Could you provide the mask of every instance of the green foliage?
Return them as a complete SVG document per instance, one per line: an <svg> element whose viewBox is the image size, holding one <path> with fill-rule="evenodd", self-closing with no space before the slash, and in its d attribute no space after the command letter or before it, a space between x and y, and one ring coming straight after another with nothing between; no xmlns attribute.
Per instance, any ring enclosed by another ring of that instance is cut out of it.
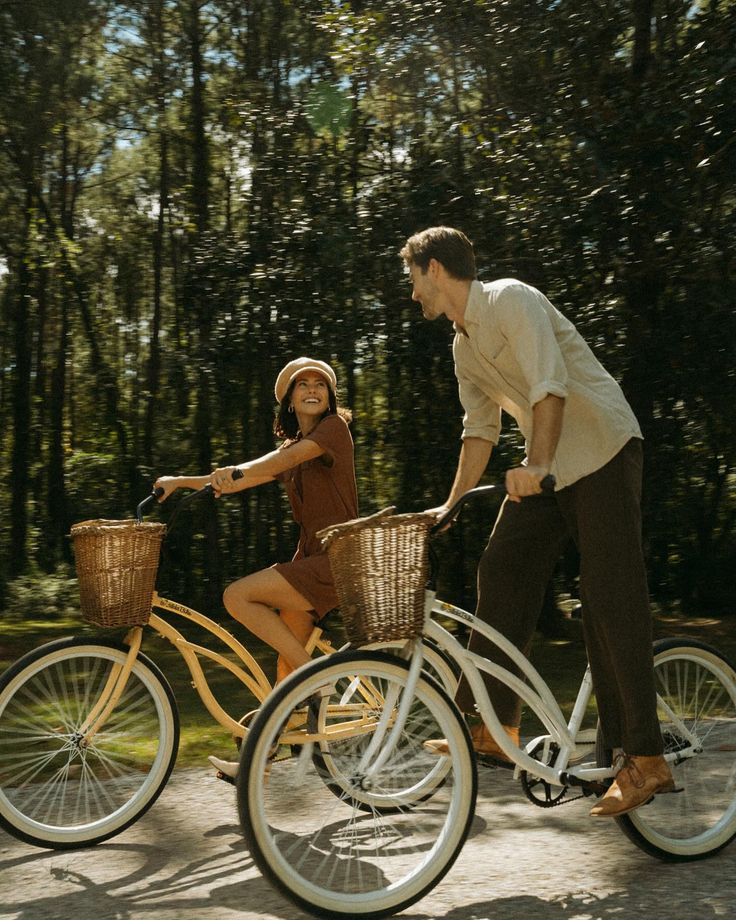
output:
<svg viewBox="0 0 736 920"><path fill-rule="evenodd" d="M8 624L13 623L21 625L44 620L52 625L65 620L71 620L77 623L79 619L79 596L76 578L71 571L60 568L57 572L41 576L38 572L15 578L7 587L6 601L3 612L3 619L7 629Z"/></svg>
<svg viewBox="0 0 736 920"><path fill-rule="evenodd" d="M273 379L286 359L311 353L336 365L343 403L351 405L362 510L393 504L408 511L439 503L452 483L461 423L447 327L421 322L396 254L408 234L435 222L461 226L475 242L482 278L511 274L538 285L576 322L607 367L621 379L647 437L645 520L652 589L657 597L698 607L732 608L736 486L734 252L736 162L733 49L736 42L736 4L731 0L688 2L635 0L567 0L547 5L520 0L325 2L279 0L73 4L41 0L5 5L0 11L0 451L7 486L0 502L0 592L19 571L69 564L68 528L75 519L130 516L158 473L200 472L272 450ZM163 577L169 589L216 612L226 581L292 555L294 532L276 486L183 514ZM447 535L443 591L472 605L475 562L494 515L490 508ZM492 459L489 478L519 459L523 447L508 433Z"/></svg>

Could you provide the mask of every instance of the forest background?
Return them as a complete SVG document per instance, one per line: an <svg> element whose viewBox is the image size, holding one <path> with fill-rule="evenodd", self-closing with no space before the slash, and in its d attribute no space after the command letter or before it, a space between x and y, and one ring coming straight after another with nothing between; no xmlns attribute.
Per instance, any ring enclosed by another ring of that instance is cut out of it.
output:
<svg viewBox="0 0 736 920"><path fill-rule="evenodd" d="M330 361L337 370L343 403L351 407L362 513L391 504L406 512L436 505L445 498L455 469L461 425L447 323L422 321L397 253L408 234L438 222L460 227L474 240L482 280L511 275L536 285L574 322L627 393L646 435L645 536L653 599L670 608L717 615L736 610L736 368L734 242L736 230L736 6L735 0L352 0L17 0L1 0L0 19L0 607L8 618L52 613L77 604L69 526L84 519L129 517L158 474L207 471L273 450L273 382L284 361L302 353ZM162 576L169 594L220 616L223 584L292 554L295 537L284 499L275 483L220 501L204 500L179 519ZM457 603L472 604L475 565L495 510L479 506L443 539L443 594ZM521 457L522 445L510 427L488 467L490 482ZM575 591L575 562L569 558L557 576L559 590Z"/></svg>

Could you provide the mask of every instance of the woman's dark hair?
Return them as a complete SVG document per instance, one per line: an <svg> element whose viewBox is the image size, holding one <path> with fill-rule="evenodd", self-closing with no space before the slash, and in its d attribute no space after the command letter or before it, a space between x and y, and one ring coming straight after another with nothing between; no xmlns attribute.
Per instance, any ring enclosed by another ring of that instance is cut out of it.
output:
<svg viewBox="0 0 736 920"><path fill-rule="evenodd" d="M279 406L274 423L273 429L276 436L283 439L296 440L301 436L298 420L295 412L290 412L291 397L296 383L295 379L290 385ZM340 415L348 424L352 419L351 410L338 406L335 393L328 383L329 404L328 408L319 420L329 415Z"/></svg>

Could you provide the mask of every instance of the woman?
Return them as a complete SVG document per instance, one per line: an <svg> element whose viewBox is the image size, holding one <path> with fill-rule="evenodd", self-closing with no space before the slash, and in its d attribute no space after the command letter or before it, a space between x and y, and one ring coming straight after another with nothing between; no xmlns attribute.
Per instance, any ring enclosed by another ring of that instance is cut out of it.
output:
<svg viewBox="0 0 736 920"><path fill-rule="evenodd" d="M224 592L223 600L228 613L279 653L276 682L311 659L304 647L315 624L338 603L329 563L316 534L322 528L357 517L358 511L352 438L348 426L350 412L337 406L335 372L323 361L302 357L290 361L279 373L274 390L279 409L274 425L275 434L285 440L277 450L237 466L218 468L208 476L160 477L154 487L163 489L162 502L177 488L200 488L210 483L217 497L275 480L284 484L300 534L296 552L291 562L280 563L235 581ZM235 778L238 764L209 757L221 774ZM235 469L242 471L242 478L232 480Z"/></svg>

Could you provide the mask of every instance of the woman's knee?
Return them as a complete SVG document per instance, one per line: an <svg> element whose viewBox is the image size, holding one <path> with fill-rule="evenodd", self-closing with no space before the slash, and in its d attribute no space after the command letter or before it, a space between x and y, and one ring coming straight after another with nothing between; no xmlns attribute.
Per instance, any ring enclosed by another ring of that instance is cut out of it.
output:
<svg viewBox="0 0 736 920"><path fill-rule="evenodd" d="M223 602L225 607L230 613L252 600L247 583L247 579L241 579L232 583L226 587L223 593Z"/></svg>

